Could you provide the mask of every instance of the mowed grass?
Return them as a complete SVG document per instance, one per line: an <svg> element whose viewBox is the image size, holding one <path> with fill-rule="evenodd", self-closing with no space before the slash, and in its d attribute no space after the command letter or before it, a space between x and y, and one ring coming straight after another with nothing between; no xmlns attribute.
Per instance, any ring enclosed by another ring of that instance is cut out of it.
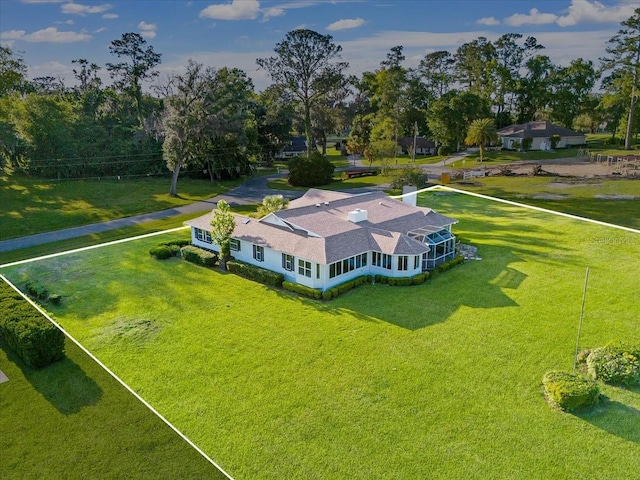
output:
<svg viewBox="0 0 640 480"><path fill-rule="evenodd" d="M0 449L2 456L0 478L23 479L61 478L68 479L94 478L109 479L132 478L163 479L168 478L192 478L205 479L226 477L132 395L71 341L66 341L66 358L42 370L33 370L26 366L0 340L0 367L10 380L0 385ZM2 281L0 288L10 288Z"/></svg>
<svg viewBox="0 0 640 480"><path fill-rule="evenodd" d="M535 177L517 176L511 177L496 176L474 179L473 184L455 183L451 186L461 189L531 205L556 211L599 220L605 222L640 229L640 179L593 179L574 177L555 177L541 176Z"/></svg>
<svg viewBox="0 0 640 480"><path fill-rule="evenodd" d="M211 183L206 180L200 180L181 178L178 183L178 197L170 197L168 194L170 179L166 177L159 178L155 177L117 180L76 180L56 181L30 178L14 174L0 174L0 240L24 236L162 210L192 203L210 198L238 185L240 181Z"/></svg>
<svg viewBox="0 0 640 480"><path fill-rule="evenodd" d="M148 239L1 270L19 284L35 276L64 298L60 307L50 307L59 321L235 478L635 478L640 465L640 392L606 387L607 400L593 414L566 415L548 408L541 395L541 376L551 368L571 369L586 266L591 269L581 346L596 347L614 338L639 343L637 273L640 263L640 235L460 195L424 194L419 201L461 221L455 229L464 240L477 245L483 260L464 264L417 287L363 286L331 302L316 302L275 290L218 271L200 268L176 259L163 262L153 260L146 251L159 239Z"/></svg>

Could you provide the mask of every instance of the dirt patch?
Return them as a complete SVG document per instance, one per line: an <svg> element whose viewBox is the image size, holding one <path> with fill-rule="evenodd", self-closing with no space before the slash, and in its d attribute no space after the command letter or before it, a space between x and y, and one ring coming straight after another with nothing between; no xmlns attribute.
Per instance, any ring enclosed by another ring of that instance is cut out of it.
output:
<svg viewBox="0 0 640 480"><path fill-rule="evenodd" d="M632 195L610 194L599 194L594 196L596 197L595 198L601 199L614 200L634 200L640 197L637 197Z"/></svg>
<svg viewBox="0 0 640 480"><path fill-rule="evenodd" d="M563 189L575 187L591 187L603 185L600 182L588 183L556 181L549 184L550 187L558 189Z"/></svg>
<svg viewBox="0 0 640 480"><path fill-rule="evenodd" d="M563 194L557 194L544 193L540 194L537 194L530 197L530 198L534 199L553 200L561 200L566 198L570 196L569 195Z"/></svg>

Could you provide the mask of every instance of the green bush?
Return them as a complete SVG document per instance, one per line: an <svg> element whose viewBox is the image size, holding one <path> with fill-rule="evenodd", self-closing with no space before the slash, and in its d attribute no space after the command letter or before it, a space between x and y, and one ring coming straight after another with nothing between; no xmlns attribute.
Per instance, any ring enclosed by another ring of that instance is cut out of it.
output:
<svg viewBox="0 0 640 480"><path fill-rule="evenodd" d="M419 285L425 282L429 277L429 272L423 272L423 273L416 275L412 278L412 284L415 285Z"/></svg>
<svg viewBox="0 0 640 480"><path fill-rule="evenodd" d="M34 368L42 368L63 358L65 337L59 329L37 311L6 283L0 281L0 337L15 354L28 366Z"/></svg>
<svg viewBox="0 0 640 480"><path fill-rule="evenodd" d="M228 270L233 273L243 277L263 284L278 287L282 287L284 280L284 275L280 273L275 272L259 267L246 263L234 260L227 260L227 266Z"/></svg>
<svg viewBox="0 0 640 480"><path fill-rule="evenodd" d="M545 397L551 405L565 411L570 411L582 408L592 407L598 404L599 400L599 388L597 383L578 374L562 371L548 371L542 379Z"/></svg>
<svg viewBox="0 0 640 480"><path fill-rule="evenodd" d="M173 252L169 246L161 245L156 245L149 250L149 254L153 256L157 259L162 260L169 258L173 256ZM179 247L175 246L178 249L179 251Z"/></svg>
<svg viewBox="0 0 640 480"><path fill-rule="evenodd" d="M443 145L439 147L437 152L439 156L445 156L450 155L453 153L453 149L447 145Z"/></svg>
<svg viewBox="0 0 640 480"><path fill-rule="evenodd" d="M621 345L608 345L608 346L597 348L591 351L586 359L587 371L591 378L615 385L624 385L628 386L640 383L640 358L638 355L637 348L626 347Z"/></svg>
<svg viewBox="0 0 640 480"><path fill-rule="evenodd" d="M533 142L533 138L531 137L524 137L522 141L522 148L524 152L528 151L531 147Z"/></svg>
<svg viewBox="0 0 640 480"><path fill-rule="evenodd" d="M332 298L332 294L330 290L327 290L322 292L322 298L325 300L329 300Z"/></svg>
<svg viewBox="0 0 640 480"><path fill-rule="evenodd" d="M288 163L289 171L288 182L294 186L301 186L312 187L325 185L331 182L333 178L334 166L329 160L318 151L313 151L309 157L305 154L290 159Z"/></svg>
<svg viewBox="0 0 640 480"><path fill-rule="evenodd" d="M426 187L428 183L428 178L426 173L421 168L408 166L410 167L395 168L389 173L392 179L391 184L393 189L402 189L403 186L408 185L413 185L420 189Z"/></svg>
<svg viewBox="0 0 640 480"><path fill-rule="evenodd" d="M458 255L452 259L445 262L437 266L436 265L435 271L439 273L445 272L446 271L464 262L464 258L462 255Z"/></svg>
<svg viewBox="0 0 640 480"><path fill-rule="evenodd" d="M214 267L218 260L218 255L214 252L209 251L192 245L188 245L181 248L181 256L184 260L200 265L207 267Z"/></svg>
<svg viewBox="0 0 640 480"><path fill-rule="evenodd" d="M310 298L317 299L323 298L323 293L325 293L320 290L291 282L285 281L282 283L282 287L286 290L294 292L305 296Z"/></svg>
<svg viewBox="0 0 640 480"><path fill-rule="evenodd" d="M43 300L47 300L49 296L49 293L47 289L42 283L37 280L28 280L25 285L25 289L28 295L36 299Z"/></svg>
<svg viewBox="0 0 640 480"><path fill-rule="evenodd" d="M168 247L175 246L179 247L180 248L186 246L190 244L190 240L174 240L170 241L167 241L158 243L157 245L168 246Z"/></svg>

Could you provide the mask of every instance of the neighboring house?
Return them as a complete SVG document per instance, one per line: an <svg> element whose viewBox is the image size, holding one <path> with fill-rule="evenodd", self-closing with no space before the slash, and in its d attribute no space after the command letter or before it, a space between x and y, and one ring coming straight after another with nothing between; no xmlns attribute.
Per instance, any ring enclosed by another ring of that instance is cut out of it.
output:
<svg viewBox="0 0 640 480"><path fill-rule="evenodd" d="M295 157L301 155L307 151L307 142L305 136L294 136L291 140L290 144L286 145L282 150L282 151L277 154L275 158L284 159ZM312 148L316 148L315 139L313 142Z"/></svg>
<svg viewBox="0 0 640 480"><path fill-rule="evenodd" d="M409 277L431 269L455 256L455 237L451 232L451 226L457 222L430 209L415 206L415 196L406 197L405 202L392 199L380 191L356 195L347 193L310 189L304 196L289 203L288 208L268 215L259 220L236 215L236 226L232 236L231 249L235 259L284 274L285 280L324 290L359 276L379 274L390 277ZM210 234L213 212L185 223L191 226L193 245L215 251L220 248L212 243Z"/></svg>
<svg viewBox="0 0 640 480"><path fill-rule="evenodd" d="M426 139L425 137L416 137L416 154L423 155L431 155L437 152L436 146L434 142ZM397 142L400 152L406 154L410 153L413 147L414 143L414 137L399 137Z"/></svg>
<svg viewBox="0 0 640 480"><path fill-rule="evenodd" d="M550 137L557 135L560 139L555 148L562 148L586 144L586 139L585 135L564 127L556 125L546 121L537 121L518 125L512 125L496 131L499 137L503 148L513 149L516 141L521 145L524 138L532 138L532 144L529 150L551 150L551 145Z"/></svg>

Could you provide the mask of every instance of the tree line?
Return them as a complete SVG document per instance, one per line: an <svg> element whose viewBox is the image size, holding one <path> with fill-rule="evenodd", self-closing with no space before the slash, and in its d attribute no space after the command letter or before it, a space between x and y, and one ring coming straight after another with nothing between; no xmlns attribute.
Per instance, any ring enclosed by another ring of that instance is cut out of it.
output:
<svg viewBox="0 0 640 480"><path fill-rule="evenodd" d="M396 150L398 137L419 134L437 142L444 154L462 148L471 123L489 117L497 128L533 120L548 120L570 128L591 132L603 124L612 135L620 132L628 149L638 128L636 104L640 65L640 7L607 42L606 55L596 63L579 57L565 66L554 64L535 37L508 32L493 42L482 36L459 46L455 51L438 50L425 55L416 68L406 68L402 45L392 47L376 69L356 77L347 75L348 63L341 60L341 47L329 36L306 29L292 30L275 47L273 57L257 59L257 65L271 75L272 85L257 93L251 80L240 68L215 68L189 61L184 72L160 80L156 69L162 58L138 33L126 33L108 46L116 61L104 65L114 83L105 86L98 75L102 67L85 59L73 60L75 85L68 88L60 78L45 77L26 80L26 68L21 55L4 46L0 48L0 151L3 162L24 173L52 178L152 174L172 172L171 195L177 194L178 175L193 172L213 179L234 176L246 171L254 161L271 161L296 132L306 137L309 151L315 140L325 153L329 134L349 134L343 150L375 160ZM145 91L142 84L153 81L153 87Z"/></svg>

